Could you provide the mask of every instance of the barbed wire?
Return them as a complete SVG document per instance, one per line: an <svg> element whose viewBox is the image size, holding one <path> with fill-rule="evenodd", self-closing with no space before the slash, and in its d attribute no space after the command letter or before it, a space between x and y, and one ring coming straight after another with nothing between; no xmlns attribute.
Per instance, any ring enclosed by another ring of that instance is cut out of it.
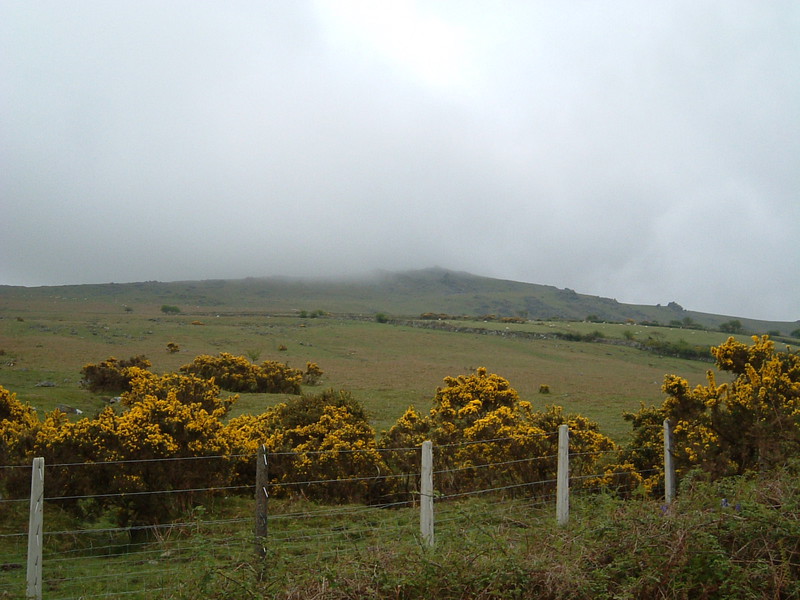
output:
<svg viewBox="0 0 800 600"><path fill-rule="evenodd" d="M421 446L394 448L382 448L377 446L372 448L352 449L339 449L317 450L289 451L267 451L267 456L286 456L309 455L336 454L345 454L375 452L401 452L415 451L420 452Z"/></svg>
<svg viewBox="0 0 800 600"><path fill-rule="evenodd" d="M333 479L311 480L295 482L282 482L270 483L270 487L284 487L305 485L354 482L376 480L381 480L401 478L415 475L416 474L403 473L398 474L393 474L370 476L353 477L341 479Z"/></svg>
<svg viewBox="0 0 800 600"><path fill-rule="evenodd" d="M45 497L44 501L56 501L103 498L114 497L131 497L153 495L188 493L208 492L234 490L252 489L252 486L247 486L242 485L238 486L229 486L198 488L190 488L167 490L143 491L117 492L112 493L64 496Z"/></svg>
<svg viewBox="0 0 800 600"><path fill-rule="evenodd" d="M556 458L558 455L546 455L546 456L517 459L492 463L487 463L475 465L470 465L448 469L437 470L433 471L434 475L450 473L462 471L486 468L498 466L502 466L527 462L531 462Z"/></svg>
<svg viewBox="0 0 800 600"><path fill-rule="evenodd" d="M126 459L103 461L66 462L58 463L45 463L45 468L86 467L111 466L115 465L206 460L223 460L227 461L240 458L255 459L257 455L253 453L233 454L202 456L168 457L141 459ZM291 451L267 451L267 456L298 456L332 454L348 454L382 452L420 452L421 446L393 448L383 448L378 446L370 448L315 450ZM486 444L554 436L559 432L555 431L519 436L511 436L481 440L471 440L435 445L433 450L460 447L464 447L481 444ZM620 451L616 449L581 452L570 452L570 456L576 456L610 454ZM31 464L24 465L0 465L0 469L32 469ZM626 451L636 451L645 450L644 446L636 448L626 448Z"/></svg>
<svg viewBox="0 0 800 600"><path fill-rule="evenodd" d="M492 493L525 487L556 483L557 480L554 479L550 480L542 480L534 482L528 482L512 484L491 488L462 492L458 492L450 494L434 495L435 499L445 500L450 499L468 496Z"/></svg>
<svg viewBox="0 0 800 600"><path fill-rule="evenodd" d="M230 454L226 455L195 456L175 457L167 457L143 459L124 459L104 461L90 461L71 463L45 463L45 468L85 466L103 466L142 463L167 462L206 460L229 460L234 458L255 457L255 454Z"/></svg>
<svg viewBox="0 0 800 600"><path fill-rule="evenodd" d="M26 497L24 498L1 499L0 500L0 504L9 503L19 503L21 502L25 503L29 502L29 498Z"/></svg>
<svg viewBox="0 0 800 600"><path fill-rule="evenodd" d="M273 520L311 518L337 516L345 514L350 515L365 512L379 510L384 510L390 508L398 508L413 504L413 500L406 500L389 503L369 506L356 506L336 509L313 511L307 511L296 513L286 513L270 515L268 519Z"/></svg>
<svg viewBox="0 0 800 600"><path fill-rule="evenodd" d="M458 442L454 442L445 444L436 444L433 448L442 448L461 447L479 444L492 443L506 441L518 441L522 440L554 436L558 434L558 430L554 431L538 433L504 437L481 440L470 440Z"/></svg>
<svg viewBox="0 0 800 600"><path fill-rule="evenodd" d="M91 533L120 533L144 531L154 531L176 529L180 529L199 526L197 520L192 522L169 523L159 524L138 525L123 527L82 529L51 531L44 531L43 536L58 536L75 535ZM244 520L239 518L237 519L227 519L204 522L203 523L215 524L236 523ZM250 522L251 518L246 520Z"/></svg>

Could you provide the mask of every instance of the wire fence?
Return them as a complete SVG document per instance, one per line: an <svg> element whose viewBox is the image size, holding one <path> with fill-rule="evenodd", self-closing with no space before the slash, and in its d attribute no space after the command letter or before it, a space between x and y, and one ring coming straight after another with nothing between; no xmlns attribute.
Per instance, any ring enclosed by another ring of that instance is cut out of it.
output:
<svg viewBox="0 0 800 600"><path fill-rule="evenodd" d="M377 560L385 549L402 544L411 549L425 544L420 531L420 448L379 449L388 465L394 457L415 458L416 469L352 476L331 474L308 480L271 479L267 484L266 531L256 538L256 455L195 457L91 463L76 462L45 465L42 549L41 597L48 599L181 597L182 590L211 575L229 579L234 596L239 575L278 565L301 572L320 568L332 557ZM457 542L472 530L491 530L493 535L523 535L526 529L555 521L557 455L553 454L476 461L482 454L471 454L472 463L459 463L453 458L476 442L437 446L433 472L437 543ZM24 598L30 575L27 564L30 497L7 484L0 505L0 598ZM615 450L571 454L577 466L568 481L574 495L591 495L601 489L610 472L598 465L614 463ZM252 464L252 479L232 485L199 485L205 471L212 473L231 464L231 459ZM113 473L116 482L130 477L135 484L123 489L94 489L89 493L71 493L76 481L97 481L96 475ZM5 466L0 469L0 483L17 482L32 478L32 466ZM510 437L479 442L487 457L508 444ZM159 477L190 471L192 485L175 486ZM165 485L140 490L143 470L155 468L159 475L151 480ZM364 502L351 502L353 486L379 492L366 494ZM370 449L337 451L353 462ZM299 453L273 453L267 459L277 461L296 458ZM338 488L347 502L335 503ZM256 548L262 543L266 554L260 558ZM320 458L326 451L312 453Z"/></svg>

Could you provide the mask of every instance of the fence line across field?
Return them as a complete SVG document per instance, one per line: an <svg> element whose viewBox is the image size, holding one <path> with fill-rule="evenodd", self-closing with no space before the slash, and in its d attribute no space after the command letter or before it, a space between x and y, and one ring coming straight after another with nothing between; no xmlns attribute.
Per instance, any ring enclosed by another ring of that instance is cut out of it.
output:
<svg viewBox="0 0 800 600"><path fill-rule="evenodd" d="M409 528L407 513L399 513L395 524L383 524L380 528L370 520L358 521L372 512L398 509L418 511L418 540L426 547L435 547L437 528L461 522L471 523L471 518L447 508L451 501L490 494L500 494L501 498L493 507L510 523L520 524L516 511L523 507L543 507L555 501L555 520L560 526L569 522L570 485L616 473L570 474L569 459L610 454L608 451L569 453L569 428L563 424L557 432L535 434L538 438L558 435L558 454L438 469L433 450L516 441L520 438L507 437L435 446L428 440L419 447L379 450L418 453L419 471L346 478L330 478L297 482L269 482L269 458L274 456L369 452L376 449L270 453L262 445L255 454L237 455L237 459L255 459L255 485L219 486L81 495L46 496L46 473L49 468L66 469L89 466L106 466L167 461L230 460L231 456L219 456L111 461L104 463L58 463L46 466L42 458L34 459L32 465L8 465L3 467L31 469L31 477L27 533L1 533L0 537L21 550L23 539L27 537L25 581L27 598L42 599L45 584L56 588L68 582L82 581L94 585L101 581L126 582L127 590L94 594L81 592L80 598L147 594L164 587L137 587L127 582L138 580L126 568L126 558L136 555L143 564L151 564L155 575L170 585L166 564L172 556L188 556L199 549L186 535L201 532L215 541L203 551L246 553L247 540L256 538L255 551L264 558L272 547L282 545L291 551L302 548L302 543L314 540L347 540L350 548L354 541L380 535L416 535ZM115 497L206 492L239 494L254 489L255 526L246 533L253 516L203 521L200 514L195 520L151 525L46 531L44 516L44 503ZM418 482L419 487L409 499L358 506L329 506L315 510L289 511L275 510L269 503L271 491L305 486L343 484L397 478ZM436 477L477 470L513 468L517 465L556 459L556 477L455 491L445 494L436 492ZM671 431L668 423L664 421L666 503L674 501L676 487L672 462ZM84 562L94 556L115 560L103 574L63 573L64 569L79 571ZM351 525L320 530L314 519L346 519ZM155 537L147 542L119 541L119 536L129 536L135 530L152 533ZM79 541L85 536L84 547L63 550L63 544L53 542L60 537ZM536 497L521 501L516 491L542 488ZM57 571L50 578L43 579L43 564ZM6 564L13 564L18 554L0 554ZM0 593L13 593L13 586L0 583ZM0 499L0 503L17 504L27 499ZM444 510L437 522L434 511L438 504ZM335 545L329 550L317 552L341 552ZM270 532L270 522L280 530ZM55 550L48 551L47 544L54 544Z"/></svg>

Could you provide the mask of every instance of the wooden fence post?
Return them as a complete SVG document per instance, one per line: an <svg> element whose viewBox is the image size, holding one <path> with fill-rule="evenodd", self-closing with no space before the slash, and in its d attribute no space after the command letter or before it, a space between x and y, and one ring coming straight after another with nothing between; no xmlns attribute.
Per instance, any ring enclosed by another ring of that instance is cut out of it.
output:
<svg viewBox="0 0 800 600"><path fill-rule="evenodd" d="M558 451L557 484L557 521L559 525L567 525L569 518L569 429L567 424L561 424L559 428Z"/></svg>
<svg viewBox="0 0 800 600"><path fill-rule="evenodd" d="M420 529L423 542L427 547L433 547L434 543L434 524L433 501L434 501L432 443L431 441L424 441L422 445L421 458L420 506Z"/></svg>
<svg viewBox="0 0 800 600"><path fill-rule="evenodd" d="M268 463L266 446L262 444L258 449L256 464L255 507L255 526L256 548L257 553L262 557L266 555L266 539L268 532Z"/></svg>
<svg viewBox="0 0 800 600"><path fill-rule="evenodd" d="M671 424L669 420L665 419L663 423L664 443L664 463L665 485L665 503L668 505L672 503L676 494L676 476L673 458L673 440Z"/></svg>
<svg viewBox="0 0 800 600"><path fill-rule="evenodd" d="M27 569L27 599L41 600L42 596L43 507L44 497L44 457L33 458L32 467L30 507L28 538Z"/></svg>

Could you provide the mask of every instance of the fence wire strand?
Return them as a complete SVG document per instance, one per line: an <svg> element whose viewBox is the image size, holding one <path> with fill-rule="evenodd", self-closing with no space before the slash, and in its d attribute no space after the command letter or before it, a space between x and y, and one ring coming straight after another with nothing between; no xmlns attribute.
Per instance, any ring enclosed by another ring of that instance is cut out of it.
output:
<svg viewBox="0 0 800 600"><path fill-rule="evenodd" d="M202 515L174 522L117 527L62 528L42 533L45 543L55 547L42 555L50 576L44 578L45 583L65 588L63 600L152 595L176 587L182 571L174 565L202 556L206 559L230 560L233 556L251 556L256 545L252 507L243 516L241 507L228 518L203 520ZM421 545L418 516L421 497L415 486L421 476L420 471L354 477L311 479L304 481L278 481L267 484L269 494L290 493L286 500L269 500L267 556L307 560L353 553L364 553L400 539L414 539ZM527 465L557 459L554 454L434 469L434 480L458 475L461 489L435 494L437 536L459 536L464 527L501 527L526 529L549 517L541 510L554 508L556 478L547 477L529 481L516 480ZM303 495L314 487L406 479L406 490L382 503L334 505L312 502ZM210 493L220 502L254 494L254 484L211 487L194 487L45 497L45 502L58 506L60 502L162 495L171 497ZM66 470L97 466L120 466L164 462L243 459L255 462L256 454L112 461L100 463L55 463L45 467ZM18 551L0 555L3 564L20 564L14 579L24 582L25 527L17 531L0 533L0 545L17 545ZM604 488L589 482L609 477L631 475L630 471L617 470L590 474L576 472L569 480L573 493L588 494L602 492ZM358 450L268 453L268 457L375 452L415 453L419 459L420 447ZM435 446L437 456L452 453L453 449L484 444L506 444L522 438L504 437ZM569 454L573 458L614 456L615 450ZM84 564L96 559L104 561L102 573L94 572ZM30 501L26 498L2 498L0 502L9 506ZM532 440L556 436L558 431L531 435ZM486 511L481 499L492 495L491 510ZM470 488L469 472L483 472ZM30 465L5 465L2 469L31 469ZM656 468L635 472L642 476L659 472ZM2 583L0 589L14 591L14 583ZM472 502L484 507L476 514ZM125 569L137 563L135 574ZM145 579L155 587L142 587ZM503 481L506 472L513 478ZM162 583L174 578L168 586Z"/></svg>

